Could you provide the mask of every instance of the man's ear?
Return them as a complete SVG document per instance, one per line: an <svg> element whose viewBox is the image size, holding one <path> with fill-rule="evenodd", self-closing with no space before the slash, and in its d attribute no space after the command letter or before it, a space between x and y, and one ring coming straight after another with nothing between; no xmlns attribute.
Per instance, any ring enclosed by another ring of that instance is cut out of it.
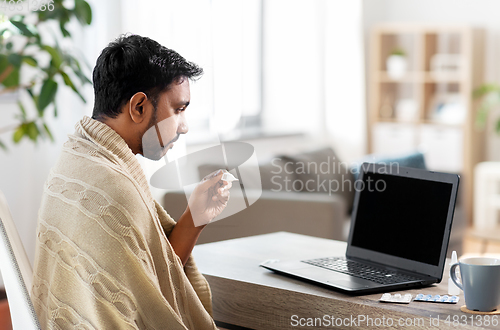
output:
<svg viewBox="0 0 500 330"><path fill-rule="evenodd" d="M153 108L151 102L148 102L148 98L146 94L142 92L138 92L131 97L129 103L128 111L131 118L136 124L140 123L146 119L150 114Z"/></svg>

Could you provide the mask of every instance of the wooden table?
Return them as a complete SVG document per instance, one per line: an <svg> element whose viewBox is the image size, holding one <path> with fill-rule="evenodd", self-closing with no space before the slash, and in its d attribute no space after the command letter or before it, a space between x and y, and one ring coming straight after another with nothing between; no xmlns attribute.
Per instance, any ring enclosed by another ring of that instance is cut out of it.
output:
<svg viewBox="0 0 500 330"><path fill-rule="evenodd" d="M345 254L346 242L337 241L283 232L275 233L204 244L195 246L193 254L200 270L205 276L210 284L213 296L214 319L224 328L241 329L300 329L345 328L372 328L384 327L388 328L449 329L476 329L483 328L500 329L498 323L492 324L493 319L500 323L500 316L490 317L490 326L476 327L479 322L487 322L484 316L466 314L460 311L460 306L464 305L464 298L461 294L459 304L445 304L413 302L407 305L393 304L377 302L382 294L376 294L361 296L351 296L298 280L277 274L258 266L263 261L269 259L304 259ZM424 288L403 291L399 293L447 295L448 263L443 280L440 284ZM299 323L306 324L315 321L317 326L309 327L301 327Z"/></svg>

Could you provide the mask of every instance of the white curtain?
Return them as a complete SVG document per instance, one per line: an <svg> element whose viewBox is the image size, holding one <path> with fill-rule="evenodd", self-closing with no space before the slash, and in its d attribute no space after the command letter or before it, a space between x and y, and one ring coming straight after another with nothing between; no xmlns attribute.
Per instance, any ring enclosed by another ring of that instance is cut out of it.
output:
<svg viewBox="0 0 500 330"><path fill-rule="evenodd" d="M336 1L326 1L326 39L325 94L326 98L325 111L325 124L330 139L336 150L343 160L357 160L366 153L366 121L367 113L366 108L365 75L364 62L362 0Z"/></svg>
<svg viewBox="0 0 500 330"><path fill-rule="evenodd" d="M256 29L260 13L260 1L236 0L188 0L184 1L172 0L159 1L155 0L123 0L122 6L123 14L122 26L124 31L150 37L166 47L174 49L187 59L201 66L205 72L202 78L191 86L192 95L196 95L186 113L187 119L193 129L190 137L196 137L197 128L206 132L207 126L219 133L225 133L235 128L244 113L251 114L260 108L260 84L258 67L259 31Z"/></svg>
<svg viewBox="0 0 500 330"><path fill-rule="evenodd" d="M362 34L362 13L361 0L342 1L338 0L264 0L264 7L264 125L266 129L277 131L299 131L328 139L342 159L355 159L365 151L365 120L366 122Z"/></svg>

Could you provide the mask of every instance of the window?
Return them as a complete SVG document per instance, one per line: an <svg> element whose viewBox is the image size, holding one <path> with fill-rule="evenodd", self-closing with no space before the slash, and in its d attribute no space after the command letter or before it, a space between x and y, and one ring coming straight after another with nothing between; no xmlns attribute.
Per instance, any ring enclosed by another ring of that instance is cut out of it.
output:
<svg viewBox="0 0 500 330"><path fill-rule="evenodd" d="M165 46L174 49L187 59L203 67L205 73L201 79L191 84L192 102L186 114L191 133L186 137L188 143L197 141L209 132L223 136L242 129L259 126L262 106L262 0L223 0L159 1L147 0L143 1L123 0L123 26L125 31L148 36Z"/></svg>

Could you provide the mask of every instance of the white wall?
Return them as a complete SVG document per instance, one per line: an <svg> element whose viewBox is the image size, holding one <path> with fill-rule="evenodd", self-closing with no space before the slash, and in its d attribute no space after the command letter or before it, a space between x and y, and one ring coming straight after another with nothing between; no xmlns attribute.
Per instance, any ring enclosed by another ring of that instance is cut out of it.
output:
<svg viewBox="0 0 500 330"><path fill-rule="evenodd" d="M485 82L495 82L500 84L500 1L493 0L377 0L363 0L363 9L365 32L365 59L368 59L368 34L370 27L379 22L404 22L465 24L484 29L486 33L486 45L484 62L485 68ZM491 120L489 130L487 145L487 160L500 160L500 138L491 131L495 120Z"/></svg>

